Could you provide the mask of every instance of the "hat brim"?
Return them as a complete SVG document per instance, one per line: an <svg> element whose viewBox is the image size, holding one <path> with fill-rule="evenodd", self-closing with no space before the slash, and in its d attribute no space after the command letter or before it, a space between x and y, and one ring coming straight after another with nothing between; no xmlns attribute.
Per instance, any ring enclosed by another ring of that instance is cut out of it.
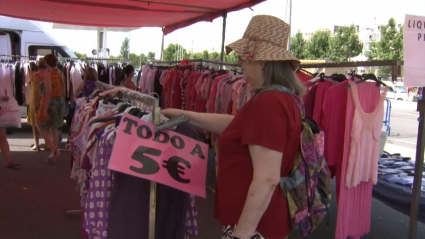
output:
<svg viewBox="0 0 425 239"><path fill-rule="evenodd" d="M253 59L251 60L248 59L246 49L249 44L250 39L244 38L236 41L226 46L226 54L230 54L233 50L242 60L249 61L289 61L293 69L299 68L300 62L291 52L286 49L267 42L261 41L257 42L255 52L249 54L253 54Z"/></svg>

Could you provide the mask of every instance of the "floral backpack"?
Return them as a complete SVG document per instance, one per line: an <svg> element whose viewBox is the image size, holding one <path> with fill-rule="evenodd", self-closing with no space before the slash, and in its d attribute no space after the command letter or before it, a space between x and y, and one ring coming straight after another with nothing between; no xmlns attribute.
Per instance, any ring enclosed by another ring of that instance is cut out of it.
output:
<svg viewBox="0 0 425 239"><path fill-rule="evenodd" d="M281 86L273 86L262 90L256 96L266 91L273 90L287 93L291 95L299 109L302 122L301 141L299 150L297 154L296 160L288 176L281 178L280 185L284 192L287 201L292 227L300 231L303 236L308 236L320 223L327 214L329 220L328 210L331 197L331 191L330 182L331 180L330 171L324 157L324 133L313 120L305 117L304 108L302 99L291 92L288 88Z"/></svg>

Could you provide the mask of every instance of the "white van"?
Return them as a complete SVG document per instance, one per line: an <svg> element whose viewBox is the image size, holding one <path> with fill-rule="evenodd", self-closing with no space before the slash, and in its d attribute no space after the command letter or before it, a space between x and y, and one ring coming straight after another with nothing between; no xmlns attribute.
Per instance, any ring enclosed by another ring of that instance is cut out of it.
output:
<svg viewBox="0 0 425 239"><path fill-rule="evenodd" d="M0 55L10 55L33 56L43 56L52 53L59 57L66 57L77 58L72 51L57 40L45 29L38 23L33 21L1 16L0 17L0 35L2 36L2 40L8 40L5 42L0 43ZM21 116L26 117L27 110L25 105L21 109ZM7 37L11 37L9 42Z"/></svg>

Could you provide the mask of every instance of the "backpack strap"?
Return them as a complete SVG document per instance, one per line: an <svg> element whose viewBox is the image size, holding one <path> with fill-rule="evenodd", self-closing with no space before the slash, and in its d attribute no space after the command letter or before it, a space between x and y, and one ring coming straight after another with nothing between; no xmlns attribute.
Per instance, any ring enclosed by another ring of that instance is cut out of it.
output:
<svg viewBox="0 0 425 239"><path fill-rule="evenodd" d="M275 85L268 87L261 90L256 94L255 99L258 98L259 95L267 91L278 91L286 93L291 95L293 98L299 110L300 116L302 121L306 120L305 119L305 110L303 102L301 98L293 93L292 91L284 86L280 85Z"/></svg>

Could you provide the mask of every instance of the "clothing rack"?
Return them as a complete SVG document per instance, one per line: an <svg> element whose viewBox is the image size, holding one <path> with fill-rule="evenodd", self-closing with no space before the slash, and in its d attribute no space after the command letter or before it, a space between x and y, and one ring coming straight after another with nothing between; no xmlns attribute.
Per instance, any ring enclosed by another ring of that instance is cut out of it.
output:
<svg viewBox="0 0 425 239"><path fill-rule="evenodd" d="M229 63L221 62L217 60L210 60L198 59L194 59L192 60L188 60L188 63L199 63L201 64L206 63L219 65L221 69L223 66L240 67L238 64L233 63ZM165 64L169 65L178 64L182 63L182 61L163 61L149 60L148 63L152 63L154 65L161 65Z"/></svg>
<svg viewBox="0 0 425 239"><path fill-rule="evenodd" d="M132 90L120 87L118 90L119 96L130 101L138 101L143 103L148 106L153 106L152 113L153 125L159 125L160 115L159 100L152 96L148 95ZM150 181L150 195L149 218L149 239L155 239L155 234L156 212L156 206L157 186L156 182ZM96 80L96 89L104 91L112 90L119 88ZM67 214L80 214L83 210L72 210L67 212Z"/></svg>
<svg viewBox="0 0 425 239"><path fill-rule="evenodd" d="M91 61L138 61L143 62L146 60L136 58L132 59L122 58L115 59L107 58L78 58L62 57L58 57L58 60L72 60ZM27 58L35 60L40 56L22 55L11 55L1 54L0 57L11 57L16 59L17 58Z"/></svg>
<svg viewBox="0 0 425 239"><path fill-rule="evenodd" d="M28 58L30 60L36 60L37 58L37 56L21 55L14 55L0 54L0 58L5 57L10 57L14 59L19 58Z"/></svg>
<svg viewBox="0 0 425 239"><path fill-rule="evenodd" d="M159 100L153 96L147 95L133 90L125 89L127 88L122 88L118 91L122 97L131 101L138 101L142 102L146 105L153 106L152 115L154 126L159 124L160 115ZM156 182L150 181L150 196L149 219L149 239L155 239L156 208L156 204L157 186ZM106 90L111 90L118 87L113 86L97 81L96 86L97 89Z"/></svg>

